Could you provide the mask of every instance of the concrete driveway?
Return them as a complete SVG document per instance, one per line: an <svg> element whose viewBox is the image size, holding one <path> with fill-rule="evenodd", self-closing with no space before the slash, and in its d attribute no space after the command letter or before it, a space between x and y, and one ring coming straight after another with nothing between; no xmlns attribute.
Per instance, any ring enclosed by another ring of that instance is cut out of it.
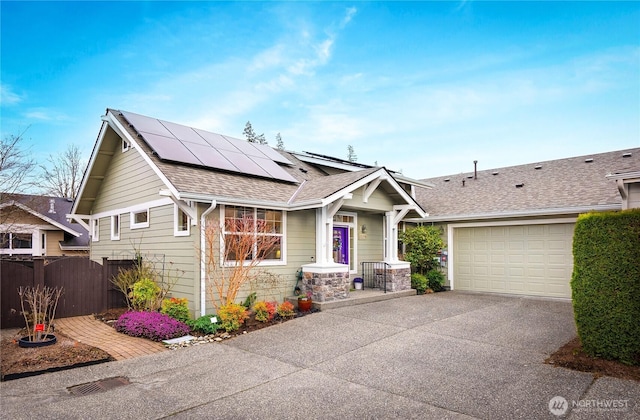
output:
<svg viewBox="0 0 640 420"><path fill-rule="evenodd" d="M595 380L591 374L553 367L542 363L547 356L575 336L571 302L449 292L432 295L408 297L326 311L262 330L218 344L212 344L1 383L2 418L229 418L337 418L434 418L533 419L558 418L549 407L564 418L581 419L640 418L640 383L604 377ZM132 383L105 392L73 397L68 391L68 387L117 376L126 376Z"/></svg>

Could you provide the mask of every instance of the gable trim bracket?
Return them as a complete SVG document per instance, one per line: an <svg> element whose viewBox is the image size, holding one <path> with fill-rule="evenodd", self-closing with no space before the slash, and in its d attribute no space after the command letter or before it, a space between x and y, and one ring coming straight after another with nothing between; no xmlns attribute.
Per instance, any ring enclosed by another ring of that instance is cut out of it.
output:
<svg viewBox="0 0 640 420"><path fill-rule="evenodd" d="M192 226L197 226L197 212L195 206L189 206L185 201L180 199L173 194L170 190L160 190L158 195L162 196L169 197L178 207L181 210L190 217Z"/></svg>

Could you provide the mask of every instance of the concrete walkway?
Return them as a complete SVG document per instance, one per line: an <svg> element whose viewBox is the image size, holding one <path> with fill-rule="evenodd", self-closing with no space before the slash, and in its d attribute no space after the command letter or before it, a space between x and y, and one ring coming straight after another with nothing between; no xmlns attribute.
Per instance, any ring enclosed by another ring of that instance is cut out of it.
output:
<svg viewBox="0 0 640 420"><path fill-rule="evenodd" d="M116 360L121 360L148 355L164 351L166 351L165 346L161 343L151 341L143 338L131 337L115 331L115 329L98 320L92 315L55 319L56 330L79 342L99 348L107 352Z"/></svg>
<svg viewBox="0 0 640 420"><path fill-rule="evenodd" d="M0 383L1 417L9 419L56 418L116 418L120 419L199 418L241 419L245 418L330 419L372 418L461 419L640 419L640 383L607 377L596 378L591 374L556 367L543 363L547 356L576 335L570 302L447 292L439 294L407 297L323 311L225 341ZM69 388L115 377L125 377L130 383L102 392L76 396Z"/></svg>

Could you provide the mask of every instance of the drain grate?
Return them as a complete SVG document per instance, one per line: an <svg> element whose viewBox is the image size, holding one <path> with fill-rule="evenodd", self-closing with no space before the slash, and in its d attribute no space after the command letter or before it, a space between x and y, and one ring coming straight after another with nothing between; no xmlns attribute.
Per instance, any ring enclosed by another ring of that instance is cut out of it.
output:
<svg viewBox="0 0 640 420"><path fill-rule="evenodd" d="M96 381L84 384L68 387L67 389L72 395L79 396L83 396L102 392L122 386L130 384L130 382L128 378L121 376L109 378Z"/></svg>

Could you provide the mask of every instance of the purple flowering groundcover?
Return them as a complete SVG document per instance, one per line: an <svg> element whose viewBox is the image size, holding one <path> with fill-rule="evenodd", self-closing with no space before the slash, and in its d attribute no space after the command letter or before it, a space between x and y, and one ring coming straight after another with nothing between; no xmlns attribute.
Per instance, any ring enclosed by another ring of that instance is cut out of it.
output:
<svg viewBox="0 0 640 420"><path fill-rule="evenodd" d="M164 314L157 312L131 311L120 316L114 325L116 331L124 333L131 336L148 338L154 341L160 341L183 336L189 334L190 330L189 326Z"/></svg>

